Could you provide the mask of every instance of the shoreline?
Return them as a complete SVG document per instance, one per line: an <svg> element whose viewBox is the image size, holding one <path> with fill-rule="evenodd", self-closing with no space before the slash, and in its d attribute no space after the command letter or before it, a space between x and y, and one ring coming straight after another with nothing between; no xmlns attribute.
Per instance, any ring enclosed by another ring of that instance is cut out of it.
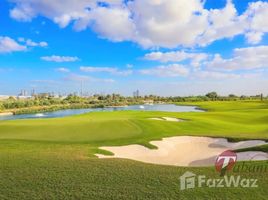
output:
<svg viewBox="0 0 268 200"><path fill-rule="evenodd" d="M4 110L3 113L12 113L12 115L13 115L34 114L42 112L52 112L62 110L85 109L104 108L126 108L133 105L146 105L144 104L131 104L114 106L110 105L104 105L100 104L92 105L72 105L68 104L66 105L59 105L45 106L39 107L41 106L33 107L27 107L23 108L15 109ZM171 103L166 103L169 104ZM163 104L158 104L161 105ZM177 104L172 104L175 105ZM5 116L7 115L2 115ZM155 105L157 105L156 103Z"/></svg>
<svg viewBox="0 0 268 200"><path fill-rule="evenodd" d="M0 112L0 116L10 116L15 114L12 112L2 112L1 114Z"/></svg>
<svg viewBox="0 0 268 200"><path fill-rule="evenodd" d="M120 106L105 106L105 108L122 108L130 106L128 105L124 105Z"/></svg>

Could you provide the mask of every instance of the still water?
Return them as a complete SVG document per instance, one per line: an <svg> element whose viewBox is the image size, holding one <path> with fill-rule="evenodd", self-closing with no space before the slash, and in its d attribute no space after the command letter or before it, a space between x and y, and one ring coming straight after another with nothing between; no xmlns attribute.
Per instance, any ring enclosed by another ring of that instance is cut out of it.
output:
<svg viewBox="0 0 268 200"><path fill-rule="evenodd" d="M32 114L11 115L9 116L0 116L0 120L8 120L23 119L44 118L56 118L74 115L87 113L92 112L113 111L133 110L138 111L154 111L175 112L203 112L203 111L194 106L179 106L171 104L158 104L154 105L134 105L123 107L114 107L98 108L78 109L74 109L60 110L51 112L47 112Z"/></svg>

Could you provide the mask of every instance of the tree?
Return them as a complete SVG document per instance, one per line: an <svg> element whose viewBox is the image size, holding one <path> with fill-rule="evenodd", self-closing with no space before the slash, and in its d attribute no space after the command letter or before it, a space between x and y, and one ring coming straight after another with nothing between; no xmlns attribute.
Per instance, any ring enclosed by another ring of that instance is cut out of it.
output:
<svg viewBox="0 0 268 200"><path fill-rule="evenodd" d="M233 94L231 94L230 93L229 98L237 98L237 96Z"/></svg>
<svg viewBox="0 0 268 200"><path fill-rule="evenodd" d="M209 92L211 93L207 93L205 96L213 100L216 100L218 98L218 94L215 92Z"/></svg>
<svg viewBox="0 0 268 200"><path fill-rule="evenodd" d="M16 101L16 98L12 97L14 96L9 96L8 100L12 101Z"/></svg>
<svg viewBox="0 0 268 200"><path fill-rule="evenodd" d="M4 106L3 103L0 102L0 110L4 110Z"/></svg>

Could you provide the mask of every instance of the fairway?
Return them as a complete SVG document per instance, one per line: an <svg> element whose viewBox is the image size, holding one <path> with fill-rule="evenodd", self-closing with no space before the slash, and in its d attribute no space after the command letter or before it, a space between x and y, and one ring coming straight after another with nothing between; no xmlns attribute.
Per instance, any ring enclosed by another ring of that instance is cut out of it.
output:
<svg viewBox="0 0 268 200"><path fill-rule="evenodd" d="M148 142L165 137L185 135L201 136L226 137L233 140L252 139L261 139L268 140L268 102L253 102L204 102L195 104L208 111L207 112L193 113L182 113L126 111L110 112L99 112L54 119L17 120L13 121L0 121L0 199L7 199L134 199L216 199L243 199L266 199L268 183L267 178L268 172L253 173L242 172L238 174L259 179L259 187L247 189L239 188L200 188L190 191L179 191L179 177L187 170L199 174L204 174L210 177L217 177L218 174L213 167L193 168L161 166L120 159L113 159L103 160L95 157L94 153L111 154L103 150L99 150L98 147L134 144L141 144L151 148L155 148ZM150 118L158 118L161 117L171 117L185 120L180 122L151 120ZM260 162L250 162L249 165L267 165L266 161ZM262 150L267 151L265 145Z"/></svg>
<svg viewBox="0 0 268 200"><path fill-rule="evenodd" d="M97 112L61 118L49 119L16 120L12 121L0 121L0 139L5 140L21 140L45 142L68 143L87 143L97 147L100 142L104 145L112 145L142 143L147 144L152 140L170 136L189 135L197 135L219 137L225 137L235 139L268 139L268 123L268 102L252 102L207 102L197 103L195 104L209 111L197 113L192 112L178 113L162 112L140 111ZM160 118L163 117L170 117L184 120L183 122L177 123L165 121L150 120L153 118Z"/></svg>

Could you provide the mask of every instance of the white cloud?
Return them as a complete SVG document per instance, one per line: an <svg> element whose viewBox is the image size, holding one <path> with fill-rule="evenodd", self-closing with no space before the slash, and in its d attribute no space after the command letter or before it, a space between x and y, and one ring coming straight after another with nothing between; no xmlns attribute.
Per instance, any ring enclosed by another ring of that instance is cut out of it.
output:
<svg viewBox="0 0 268 200"><path fill-rule="evenodd" d="M101 1L95 0L56 0L58 1L52 0L42 0L38 1L34 0L12 0L12 3L16 3L15 4L14 8L10 10L10 16L15 19L21 21L30 21L35 17L39 15L44 16L52 20L56 23L61 27L66 27L71 21L81 19L86 17L89 12L89 8L91 9L96 8L99 2L107 3L110 5L118 5L123 1L119 0L105 0Z"/></svg>
<svg viewBox="0 0 268 200"><path fill-rule="evenodd" d="M40 58L45 61L56 62L74 62L79 60L79 58L77 57L65 56L61 56L54 55L50 56L44 56Z"/></svg>
<svg viewBox="0 0 268 200"><path fill-rule="evenodd" d="M199 95L197 94L203 95L207 93L212 91L216 91L221 95L227 95L231 94L242 95L254 95L264 93L262 94L267 95L268 87L268 79L246 79L242 78L240 79L222 79L222 81L214 80L215 81L209 80L194 80L186 82L180 81L170 83L160 82L159 81L152 83L147 81L140 84L136 83L135 86L136 87L142 88L142 92L146 94L152 94L160 95L173 96L180 95L178 96L186 95L184 96L193 95Z"/></svg>
<svg viewBox="0 0 268 200"><path fill-rule="evenodd" d="M30 0L29 2L25 1L26 2L19 2L18 0L17 5L17 6L10 11L10 16L15 19L21 21L31 21L32 18L37 14L33 7L30 4Z"/></svg>
<svg viewBox="0 0 268 200"><path fill-rule="evenodd" d="M67 68L62 67L54 69L58 72L67 73L71 71Z"/></svg>
<svg viewBox="0 0 268 200"><path fill-rule="evenodd" d="M238 16L237 11L234 5L231 0L227 0L227 2L226 6L222 9L213 9L209 11L208 16L208 20L209 24L205 29L204 33L200 36L198 38L196 42L202 46L206 46L206 45L211 43L216 40L218 40L224 38L231 38L237 35L242 34L244 33L247 27L247 22L242 16Z"/></svg>
<svg viewBox="0 0 268 200"><path fill-rule="evenodd" d="M26 39L26 44L27 46L36 47L36 46L43 47L47 47L48 45L48 43L46 42L42 42L36 43L38 42L33 42L32 40L28 39L27 41Z"/></svg>
<svg viewBox="0 0 268 200"><path fill-rule="evenodd" d="M160 77L177 77L186 76L189 74L189 70L184 66L179 64L169 64L171 65L166 65L158 66L153 68L147 69L143 69L139 71L140 73L144 75L148 75Z"/></svg>
<svg viewBox="0 0 268 200"><path fill-rule="evenodd" d="M83 72L96 73L100 73L104 72L105 73L109 73L113 75L116 75L127 76L132 74L132 70L120 70L116 68L110 67L97 67L85 66L81 66L80 69Z"/></svg>
<svg viewBox="0 0 268 200"><path fill-rule="evenodd" d="M101 1L97 0L81 0L77 1L73 0L58 1L50 0L42 0L38 1L30 0L12 0L15 6L10 12L11 17L17 20L28 21L39 15L49 18L63 28L73 23L76 30L82 30L88 28L93 29L100 37L115 41L132 41L137 43L146 48L157 47L161 47L174 48L180 46L184 46L191 47L197 45L205 46L217 40L225 38L232 38L237 35L243 35L247 38L248 42L255 44L261 41L263 35L268 32L268 14L268 3L261 1L250 3L246 11L239 15L234 5L231 0L227 0L226 7L219 9L204 9L204 0L137 0L133 1L111 0L105 0ZM108 4L103 6L100 4Z"/></svg>
<svg viewBox="0 0 268 200"><path fill-rule="evenodd" d="M111 83L115 82L115 80L111 79L101 79L88 76L76 74L70 74L63 79L66 81L82 82L96 82Z"/></svg>
<svg viewBox="0 0 268 200"><path fill-rule="evenodd" d="M69 81L81 82L85 81L89 81L90 77L84 75L72 74L67 75L69 76L64 77L64 80Z"/></svg>
<svg viewBox="0 0 268 200"><path fill-rule="evenodd" d="M255 44L259 43L262 39L263 35L268 32L268 20L265 19L268 19L268 2L257 1L259 2L250 3L248 8L244 15L243 15L249 23L249 31L246 35L246 37L249 43L254 44Z"/></svg>
<svg viewBox="0 0 268 200"><path fill-rule="evenodd" d="M129 3L129 8L133 16L133 22L136 28L136 34L134 40L140 44L145 47L153 47L158 46L172 48L180 45L187 46L193 46L196 42L196 37L204 32L204 29L207 25L207 11L203 9L203 3L199 0L167 0L165 1L161 0L157 1L143 0L137 0Z"/></svg>
<svg viewBox="0 0 268 200"><path fill-rule="evenodd" d="M252 44L256 44L260 43L264 34L263 32L255 32L251 31L251 32L246 33L246 35L245 35L247 39L248 43Z"/></svg>
<svg viewBox="0 0 268 200"><path fill-rule="evenodd" d="M15 40L9 37L5 36L0 36L0 53L10 53L20 51L24 51L28 50L28 47L45 47L49 45L45 42L41 42L37 43L32 41L33 40L21 38L18 39L18 42Z"/></svg>
<svg viewBox="0 0 268 200"><path fill-rule="evenodd" d="M43 41L41 42L35 42L30 39L26 39L21 37L17 39L19 40L18 41L29 47L47 47L48 45L48 43Z"/></svg>
<svg viewBox="0 0 268 200"><path fill-rule="evenodd" d="M16 41L9 37L4 37L0 36L0 53L9 53L19 51L25 51L27 50L27 46L22 45L16 42Z"/></svg>
<svg viewBox="0 0 268 200"><path fill-rule="evenodd" d="M268 66L268 46L258 46L254 47L240 48L234 49L234 54L232 58L226 59L222 58L219 54L216 54L213 59L214 60L208 61L205 65L209 68L211 68L221 70L246 70L262 68L267 68Z"/></svg>
<svg viewBox="0 0 268 200"><path fill-rule="evenodd" d="M211 71L199 71L194 74L194 77L198 78L211 80L212 79L226 79L241 78L241 75L240 74L228 73L219 72Z"/></svg>
<svg viewBox="0 0 268 200"><path fill-rule="evenodd" d="M111 8L105 7L98 7L94 9L84 17L79 19L75 24L74 28L77 30L82 30L88 27L89 26L102 37L107 38L113 41L117 41L132 40L135 30L134 24L130 18L131 13L126 8L120 7Z"/></svg>
<svg viewBox="0 0 268 200"><path fill-rule="evenodd" d="M133 68L133 65L132 64L128 64L125 66L129 69Z"/></svg>
<svg viewBox="0 0 268 200"><path fill-rule="evenodd" d="M186 60L191 60L191 65L195 67L198 67L202 61L206 60L208 57L208 55L204 53L190 53L183 51L172 51L170 52L164 52L166 53L160 52L155 52L149 53L144 56L144 59L153 61L168 62L180 62Z"/></svg>

